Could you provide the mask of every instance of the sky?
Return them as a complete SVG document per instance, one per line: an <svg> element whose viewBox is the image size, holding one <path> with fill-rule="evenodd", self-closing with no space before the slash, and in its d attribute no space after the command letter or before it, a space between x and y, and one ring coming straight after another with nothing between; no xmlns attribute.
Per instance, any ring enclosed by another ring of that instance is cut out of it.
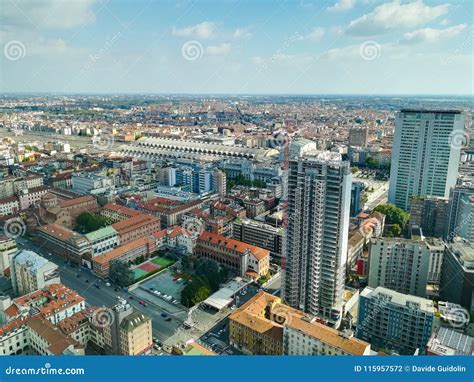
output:
<svg viewBox="0 0 474 382"><path fill-rule="evenodd" d="M473 93L473 1L469 0L230 0L161 1L143 0L3 0L0 9L0 85L0 92L111 93L261 94L435 94L468 95Z"/></svg>

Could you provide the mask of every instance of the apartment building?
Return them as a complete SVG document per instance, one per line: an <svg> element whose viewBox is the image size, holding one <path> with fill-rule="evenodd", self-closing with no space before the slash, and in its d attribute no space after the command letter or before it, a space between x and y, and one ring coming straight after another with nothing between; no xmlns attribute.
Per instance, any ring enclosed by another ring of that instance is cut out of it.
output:
<svg viewBox="0 0 474 382"><path fill-rule="evenodd" d="M237 219L233 221L233 239L265 249L269 251L271 260L278 263L281 263L283 240L283 229L270 226L270 225L253 220L247 219Z"/></svg>
<svg viewBox="0 0 474 382"><path fill-rule="evenodd" d="M246 353L256 355L371 355L371 350L370 344L354 337L349 334L340 332L316 321L315 317L283 304L279 297L261 291L229 316L229 329L230 343Z"/></svg>
<svg viewBox="0 0 474 382"><path fill-rule="evenodd" d="M7 236L0 235L0 274L7 277L10 273L10 259L16 254L18 250L15 239Z"/></svg>
<svg viewBox="0 0 474 382"><path fill-rule="evenodd" d="M4 316L7 322L23 317L28 317L32 315L39 315L43 318L48 320L55 325L64 319L71 316L80 311L84 310L85 306L85 302L84 298L74 291L61 284L52 284L41 289L17 298L5 304Z"/></svg>
<svg viewBox="0 0 474 382"><path fill-rule="evenodd" d="M285 269L282 290L283 300L293 307L318 316L336 325L341 317L342 298L347 260L351 180L349 162L343 161L340 154L329 152L307 152L303 156L290 161L288 180L288 224L284 243Z"/></svg>
<svg viewBox="0 0 474 382"><path fill-rule="evenodd" d="M15 196L10 196L12 197L8 197L1 199L0 200L0 216L5 216L15 214L19 211L20 211L20 204L18 198Z"/></svg>
<svg viewBox="0 0 474 382"><path fill-rule="evenodd" d="M443 258L443 262L441 271L440 288L440 298L444 301L448 301L463 306L470 314L474 314L474 243L458 238L454 242L447 245Z"/></svg>
<svg viewBox="0 0 474 382"><path fill-rule="evenodd" d="M24 250L11 257L10 268L10 273L13 289L16 294L21 296L43 288L52 284L60 284L59 270L57 265L32 251Z"/></svg>
<svg viewBox="0 0 474 382"><path fill-rule="evenodd" d="M145 355L150 354L153 346L152 323L150 317L135 309L124 300L122 300L110 310L113 315L113 319L110 325L104 327L105 349L108 354L127 355Z"/></svg>
<svg viewBox="0 0 474 382"><path fill-rule="evenodd" d="M428 280L429 267L431 259L431 253L430 248L425 241L383 237L371 240L369 253L370 261L368 286L374 288L381 286L401 293L425 297Z"/></svg>
<svg viewBox="0 0 474 382"><path fill-rule="evenodd" d="M395 352L402 355L413 355L417 350L423 353L430 338L435 321L435 310L433 301L423 298L404 294L382 287L373 288L367 287L360 293L358 312L358 317L356 337L365 341L369 341L374 350L388 352Z"/></svg>

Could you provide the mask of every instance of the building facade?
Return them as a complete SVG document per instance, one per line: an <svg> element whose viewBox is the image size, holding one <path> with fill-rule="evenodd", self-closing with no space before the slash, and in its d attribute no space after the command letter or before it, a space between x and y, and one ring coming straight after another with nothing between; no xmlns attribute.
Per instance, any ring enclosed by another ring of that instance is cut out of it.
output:
<svg viewBox="0 0 474 382"><path fill-rule="evenodd" d="M380 286L391 289L400 293L408 294L422 297L426 297L426 292L431 254L430 249L424 241L420 240L413 240L398 238L384 238L372 239L370 245L370 260L368 286L374 288Z"/></svg>
<svg viewBox="0 0 474 382"><path fill-rule="evenodd" d="M60 284L59 270L57 265L32 251L27 250L23 250L12 257L10 272L13 290L16 294L21 296L43 288L52 284Z"/></svg>
<svg viewBox="0 0 474 382"><path fill-rule="evenodd" d="M291 160L288 178L288 222L284 244L284 274L283 299L291 306L331 321L339 321L347 258L351 180L348 162L342 161L340 154L326 152L308 153L296 160Z"/></svg>
<svg viewBox="0 0 474 382"><path fill-rule="evenodd" d="M423 353L432 333L435 317L435 310L433 301L418 297L399 293L389 289L381 287L373 288L367 287L360 293L356 337L369 342L376 351L395 352L402 355L412 355L418 350Z"/></svg>
<svg viewBox="0 0 474 382"><path fill-rule="evenodd" d="M246 219L238 219L233 221L233 231L232 229L233 239L269 250L271 260L277 263L281 263L283 239L283 229L274 227L254 220Z"/></svg>
<svg viewBox="0 0 474 382"><path fill-rule="evenodd" d="M453 243L447 244L443 259L443 263L441 272L440 291L440 296L443 301L448 301L452 303L459 304L465 308L470 314L474 314L474 246L472 242L467 241L460 239L456 239Z"/></svg>
<svg viewBox="0 0 474 382"><path fill-rule="evenodd" d="M194 250L194 254L200 257L207 258L237 271L240 277L246 275L253 278L258 279L259 277L267 274L269 270L270 255L268 250L235 240L216 234L208 232L203 232L198 236Z"/></svg>
<svg viewBox="0 0 474 382"><path fill-rule="evenodd" d="M450 142L453 137L463 134L466 118L465 114L457 111L428 111L403 109L396 115L394 139L388 201L400 208L408 211L410 204L410 199L415 196L434 196L447 198L451 187L456 184L461 149L460 145L451 145Z"/></svg>

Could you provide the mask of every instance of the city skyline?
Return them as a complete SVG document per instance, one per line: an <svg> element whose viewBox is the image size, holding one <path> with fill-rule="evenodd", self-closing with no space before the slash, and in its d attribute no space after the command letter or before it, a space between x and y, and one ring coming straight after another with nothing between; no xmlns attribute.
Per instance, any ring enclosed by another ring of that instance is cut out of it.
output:
<svg viewBox="0 0 474 382"><path fill-rule="evenodd" d="M3 26L0 30L0 41L3 47L1 89L5 93L59 93L102 94L106 93L141 94L190 94L401 95L467 95L472 93L472 81L467 81L464 75L472 65L472 9L463 1L385 1L351 0L320 2L261 2L257 4L233 1L180 2L176 4L148 2L112 2L88 0L70 2L66 5L56 0L40 2L15 1L4 6L0 14Z"/></svg>

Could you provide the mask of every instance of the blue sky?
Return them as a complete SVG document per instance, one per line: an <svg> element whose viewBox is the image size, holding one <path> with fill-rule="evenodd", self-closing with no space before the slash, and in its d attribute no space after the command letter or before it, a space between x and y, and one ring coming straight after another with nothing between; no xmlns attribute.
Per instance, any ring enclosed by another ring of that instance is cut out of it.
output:
<svg viewBox="0 0 474 382"><path fill-rule="evenodd" d="M0 60L0 84L2 92L170 93L362 94L473 94L473 0L432 1L428 0L298 0L290 1L250 0L192 1L108 0L3 0L0 10L0 40L3 50Z"/></svg>

